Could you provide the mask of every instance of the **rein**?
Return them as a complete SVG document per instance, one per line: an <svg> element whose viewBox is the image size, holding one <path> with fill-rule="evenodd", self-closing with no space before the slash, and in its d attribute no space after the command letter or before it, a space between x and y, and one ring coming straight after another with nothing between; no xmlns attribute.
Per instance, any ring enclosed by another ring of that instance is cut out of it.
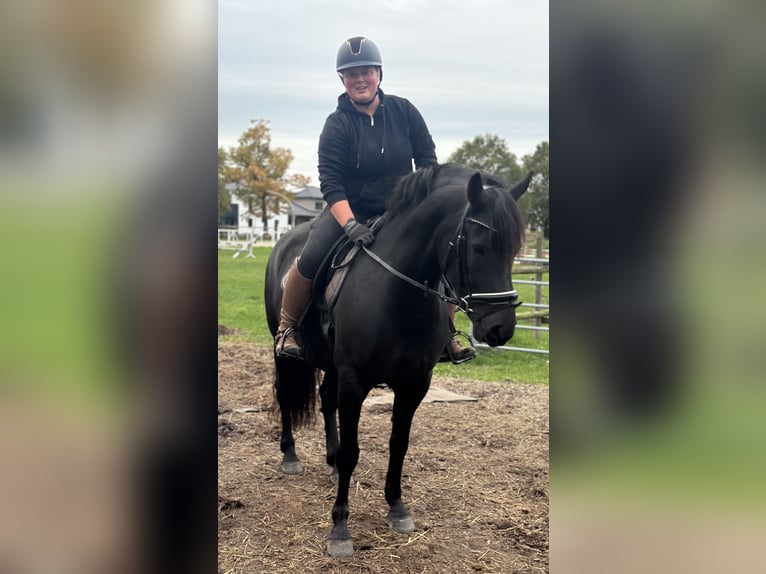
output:
<svg viewBox="0 0 766 574"><path fill-rule="evenodd" d="M430 293L436 296L444 302L456 305L459 309L473 318L482 319L508 306L516 307L521 304L516 290L484 293L470 293L462 297L458 293L443 274L441 280L449 294L443 294L429 286L428 282L421 283L398 271L372 251L366 246L361 246L365 253L372 259L398 278L423 291L426 298ZM456 233L455 241L449 243L449 249L442 269L446 269L449 259L454 247L459 246L455 252L458 259L458 277L461 283L471 283L465 280L464 275L470 279L465 251L466 245L464 230L466 223L475 223L496 233L496 230L486 223L468 216L469 203L465 209ZM480 317L471 306L472 302L482 304L498 306L499 308Z"/></svg>
<svg viewBox="0 0 766 574"><path fill-rule="evenodd" d="M424 291L424 296L431 294L435 295L445 302L457 305L462 309L461 302L458 298L446 296L438 291L431 288L428 284L428 282L420 283L400 272L394 268L365 246L363 244L362 248L367 255L395 276L416 287Z"/></svg>

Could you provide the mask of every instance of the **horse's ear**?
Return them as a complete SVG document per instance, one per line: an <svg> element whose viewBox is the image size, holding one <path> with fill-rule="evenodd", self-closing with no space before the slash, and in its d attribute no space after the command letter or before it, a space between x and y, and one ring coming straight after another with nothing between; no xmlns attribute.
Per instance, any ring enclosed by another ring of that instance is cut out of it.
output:
<svg viewBox="0 0 766 574"><path fill-rule="evenodd" d="M468 183L467 194L469 202L474 205L479 205L482 199L483 183L480 173L476 172L470 179Z"/></svg>
<svg viewBox="0 0 766 574"><path fill-rule="evenodd" d="M510 191L511 195L517 202L521 196L527 191L529 185L534 174L534 171L529 171L527 175L514 186Z"/></svg>

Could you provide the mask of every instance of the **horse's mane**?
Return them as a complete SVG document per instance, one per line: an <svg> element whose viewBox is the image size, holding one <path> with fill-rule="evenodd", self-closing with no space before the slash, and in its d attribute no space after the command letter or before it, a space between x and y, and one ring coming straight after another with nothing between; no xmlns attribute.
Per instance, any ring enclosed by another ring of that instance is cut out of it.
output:
<svg viewBox="0 0 766 574"><path fill-rule="evenodd" d="M399 179L391 193L387 202L386 213L386 218L390 220L418 205L428 196L433 186L433 182L443 166L439 164L434 164L420 169Z"/></svg>
<svg viewBox="0 0 766 574"><path fill-rule="evenodd" d="M393 189L387 204L386 219L390 220L404 213L408 212L421 203L438 187L437 180L452 183L467 183L470 177L476 171L454 164L436 164L418 170L401 178ZM503 189L489 189L488 193L497 194L494 208L491 212L491 220L489 224L497 230L496 238L505 238L498 247L505 256L514 257L519 253L525 237L523 217L510 193L501 179L487 174L482 174L482 179L486 186L498 187Z"/></svg>

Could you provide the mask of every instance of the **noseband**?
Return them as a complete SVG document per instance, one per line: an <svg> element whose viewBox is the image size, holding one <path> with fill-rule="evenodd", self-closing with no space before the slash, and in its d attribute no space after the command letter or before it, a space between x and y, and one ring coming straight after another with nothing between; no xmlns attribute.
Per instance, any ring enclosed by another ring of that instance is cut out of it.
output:
<svg viewBox="0 0 766 574"><path fill-rule="evenodd" d="M430 287L428 282L420 283L398 271L365 246L361 246L367 255L397 277L424 291L424 297L432 293L444 301L455 305L469 316L472 321L479 321L495 313L510 307L514 308L521 305L516 290L482 293L470 293L470 272L467 262L466 250L467 244L464 230L467 223L476 224L496 233L495 229L486 223L468 216L470 203L466 206L457 230L455 238L449 245L445 263L441 268L445 271L449 264L451 255L455 254L458 271L458 285L456 290L443 273L441 281L445 287L446 295ZM489 306L491 310L480 315L473 307L474 305ZM460 295L466 285L467 295Z"/></svg>

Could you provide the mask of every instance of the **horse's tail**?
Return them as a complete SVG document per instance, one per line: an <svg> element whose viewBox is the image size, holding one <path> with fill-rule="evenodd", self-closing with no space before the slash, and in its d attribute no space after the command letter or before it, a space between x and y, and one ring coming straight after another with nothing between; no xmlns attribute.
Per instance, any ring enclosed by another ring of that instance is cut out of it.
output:
<svg viewBox="0 0 766 574"><path fill-rule="evenodd" d="M296 429L309 425L315 421L316 407L316 391L319 381L319 371L311 366L305 361L300 361L290 358L275 357L275 370L274 397L277 405L282 415L288 414L290 418L292 427Z"/></svg>

